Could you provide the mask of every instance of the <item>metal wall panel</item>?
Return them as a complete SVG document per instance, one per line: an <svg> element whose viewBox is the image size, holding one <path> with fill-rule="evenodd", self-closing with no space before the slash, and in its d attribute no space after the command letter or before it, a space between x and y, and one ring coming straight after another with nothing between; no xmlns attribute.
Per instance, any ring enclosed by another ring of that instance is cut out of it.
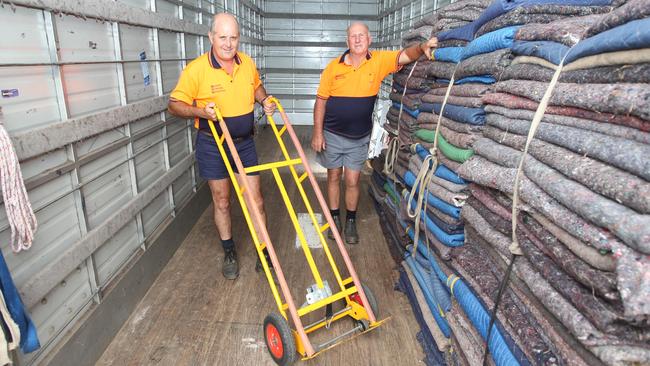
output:
<svg viewBox="0 0 650 366"><path fill-rule="evenodd" d="M120 105L120 97L116 64L112 63L104 64L80 65L67 65L62 67L62 77L63 87L65 91L69 116L72 117L102 110ZM57 32L59 58L60 62L85 62L112 61L116 60L116 55L111 24L107 22L91 22L72 16L56 16L55 21L55 28ZM92 78L87 77L92 74Z"/></svg>
<svg viewBox="0 0 650 366"><path fill-rule="evenodd" d="M160 54L161 59L175 59L180 61L161 61L162 85L164 93L170 93L177 84L182 68L182 64L180 60L182 56L181 51L181 34L176 32L159 31L158 35Z"/></svg>
<svg viewBox="0 0 650 366"><path fill-rule="evenodd" d="M157 95L157 74L155 68L155 63L149 60L157 58L154 48L153 30L149 28L140 27L128 25L120 25L120 35L123 60L132 61L140 60L140 62L129 62L124 64L124 76L126 84L126 96L129 103L152 97Z"/></svg>
<svg viewBox="0 0 650 366"><path fill-rule="evenodd" d="M87 217L88 228L92 229L98 226L111 215L124 205L129 202L133 195L131 189L130 175L127 163L125 162L97 177L85 183L81 190L84 200ZM117 151L111 154L110 159L120 159L121 151ZM114 165L114 161L107 161L108 164Z"/></svg>
<svg viewBox="0 0 650 366"><path fill-rule="evenodd" d="M168 15L179 18L179 6L171 2L163 0L157 0L155 1L156 7L156 12L163 14Z"/></svg>
<svg viewBox="0 0 650 366"><path fill-rule="evenodd" d="M125 226L112 238L100 247L93 255L94 262L96 267L98 283L101 287L105 287L109 282L112 277L116 275L121 267L133 256L137 253L140 246L140 242L137 231L137 223L134 221Z"/></svg>
<svg viewBox="0 0 650 366"><path fill-rule="evenodd" d="M39 339L41 343L41 350L27 355L21 355L18 364L38 364L37 358L42 352L50 347L54 344L62 329L66 327L71 319L87 310L90 306L93 294L91 286L88 280L88 274L89 268L83 263L64 279L49 293L40 302L30 309L30 315L34 323L37 327Z"/></svg>
<svg viewBox="0 0 650 366"><path fill-rule="evenodd" d="M146 9L150 9L151 1L149 0L116 0L118 1L132 6L141 8Z"/></svg>
<svg viewBox="0 0 650 366"><path fill-rule="evenodd" d="M191 197L192 193L192 180L189 171L177 179L172 185L173 197L176 207L181 207Z"/></svg>
<svg viewBox="0 0 650 366"><path fill-rule="evenodd" d="M12 97L3 97L1 101L4 113L5 127L9 131L19 131L47 124L61 119L55 83L51 66L32 66L0 67L0 89L14 91L16 95ZM0 7L0 24L3 24L3 37L0 37L0 50L11 50L11 52L0 52L0 63L9 64L50 63L51 57L46 30L46 20L42 10L15 7L15 12L8 6Z"/></svg>
<svg viewBox="0 0 650 366"><path fill-rule="evenodd" d="M168 193L164 192L154 199L142 212L142 215L144 234L149 237L158 227L163 221L166 218L171 214L171 210Z"/></svg>
<svg viewBox="0 0 650 366"><path fill-rule="evenodd" d="M378 14L378 6L376 0L351 1L341 0L333 1L311 0L274 0L265 2L265 11L274 15L264 19L264 38L272 43L264 47L265 86L270 93L279 96L293 124L313 124L313 107L322 69L333 59L340 56L346 49L345 43L347 38L346 29L353 22L361 18L369 27L371 35L374 40L378 34L379 22L374 19Z"/></svg>
<svg viewBox="0 0 650 366"><path fill-rule="evenodd" d="M164 95L174 88L184 64L211 48L207 35L151 28L137 23L123 24L117 19L107 21L78 14L53 16L57 9L35 9L18 6L0 6L0 21L5 31L0 43L0 89L9 91L8 97L0 99L5 126L11 135L56 123ZM132 122L62 146L39 156L20 162L39 226L32 249L14 255L8 247L10 233L4 209L0 206L0 236L1 248L19 289L46 270L68 249L84 241L88 231L102 226L109 217L130 203L132 199L193 152L193 137L190 121L178 120L152 109L152 116ZM107 288L129 262L148 248L146 244L174 214L174 208L182 206L193 196L202 180L196 177L197 169L193 166L184 172L109 239L102 244L70 273L58 273L54 285L29 303L29 310L39 332L42 348L29 355L19 355L18 364L40 364L47 356L93 305L103 299L101 289ZM261 0L241 4L237 1L198 1L125 0L119 2L144 9L157 9L150 15L165 14L197 24L209 21L211 12L227 8L239 15L245 40L241 46L263 67L262 29ZM107 3L107 7L124 6Z"/></svg>
<svg viewBox="0 0 650 366"><path fill-rule="evenodd" d="M194 35L185 35L185 57L189 59L193 59L201 55L202 51L201 46L201 37Z"/></svg>

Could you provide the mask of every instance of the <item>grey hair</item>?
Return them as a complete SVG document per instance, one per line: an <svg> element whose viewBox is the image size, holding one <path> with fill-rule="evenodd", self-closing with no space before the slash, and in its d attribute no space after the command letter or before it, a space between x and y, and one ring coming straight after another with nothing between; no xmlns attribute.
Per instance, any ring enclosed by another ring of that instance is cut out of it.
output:
<svg viewBox="0 0 650 366"><path fill-rule="evenodd" d="M215 19L218 15L224 14L231 15L234 19L237 25L238 28L238 30L240 25L238 20L236 16L233 14L225 12L221 12L223 13L218 13L214 14L212 18L210 20L210 33L214 33L214 28L216 24Z"/></svg>
<svg viewBox="0 0 650 366"><path fill-rule="evenodd" d="M349 36L350 30L351 28L356 25L360 25L364 26L367 32L370 33L368 25L366 23L359 21L354 21L347 27L346 32Z"/></svg>

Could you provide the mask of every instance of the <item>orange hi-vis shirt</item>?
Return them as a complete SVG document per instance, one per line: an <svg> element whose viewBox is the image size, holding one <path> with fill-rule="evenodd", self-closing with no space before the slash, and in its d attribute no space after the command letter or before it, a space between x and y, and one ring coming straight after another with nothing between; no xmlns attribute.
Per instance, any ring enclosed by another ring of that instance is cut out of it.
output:
<svg viewBox="0 0 650 366"><path fill-rule="evenodd" d="M211 51L200 56L188 64L183 71L175 88L169 98L202 108L212 101L218 107L223 116L229 131L233 138L250 136L253 132L254 120L253 110L255 101L254 96L255 90L262 85L255 63L248 55L238 51L235 57L235 64L232 74L228 74L221 66ZM195 129L209 129L208 123L206 119L195 118ZM219 125L215 124L219 133L221 133Z"/></svg>
<svg viewBox="0 0 650 366"><path fill-rule="evenodd" d="M354 139L362 138L370 134L372 130L372 115L376 98L380 88L382 80L389 74L398 71L400 67L398 61L401 50L393 51L372 51L368 53L360 66L356 69L351 65L345 63L345 57L351 51L347 50L342 56L331 61L321 75L320 85L317 92L318 98L327 99L324 123L324 129L335 134Z"/></svg>

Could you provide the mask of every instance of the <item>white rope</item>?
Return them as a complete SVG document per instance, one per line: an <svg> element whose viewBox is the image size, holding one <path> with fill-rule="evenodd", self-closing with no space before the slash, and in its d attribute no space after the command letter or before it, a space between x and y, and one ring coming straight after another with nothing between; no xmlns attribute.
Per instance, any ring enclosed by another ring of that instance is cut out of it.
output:
<svg viewBox="0 0 650 366"><path fill-rule="evenodd" d="M560 62L546 91L540 102L533 118L526 142L516 173L513 190L512 215L511 221L512 229L512 243L509 249L513 255L523 255L523 254L516 236L518 207L519 199L519 188L520 180L523 170L523 165L528 152L529 146L545 113L553 91L556 85L563 68L564 60L568 52L567 52Z"/></svg>
<svg viewBox="0 0 650 366"><path fill-rule="evenodd" d="M408 216L413 219L415 223L414 238L414 254L417 249L417 246L419 242L421 215L423 211L423 204L424 198L428 196L429 190L429 184L434 174L436 167L433 156L429 155L424 160L409 194L406 205ZM417 200L415 209L411 212L411 204L414 198L417 191ZM424 236L427 241L427 249L429 248L428 241L428 237ZM426 210L426 202L424 205L424 210Z"/></svg>
<svg viewBox="0 0 650 366"><path fill-rule="evenodd" d="M394 165L397 159L398 152L400 147L399 138L400 126L401 118L403 110L403 100L407 91L408 87L408 83L417 65L418 61L415 61L413 66L407 77L404 87L402 95L400 101L400 106L397 123L397 136L393 136L389 141L388 145L388 149L385 157L384 172L388 177L392 177L395 182L394 171Z"/></svg>
<svg viewBox="0 0 650 366"><path fill-rule="evenodd" d="M31 207L22 177L19 162L14 149L10 138L2 123L0 123L0 180L4 205L11 232L11 240L10 244L12 249L16 253L30 248L32 244L37 226L36 218Z"/></svg>
<svg viewBox="0 0 650 366"><path fill-rule="evenodd" d="M418 178L421 179L421 183L417 178L410 193L408 202L407 203L407 212L410 217L415 219L415 225L417 230L414 231L414 252L416 251L419 241L419 224L421 220L420 216L422 211L421 209L423 198L428 196L429 184L438 166L437 151L437 145L444 108L446 106L450 93L455 81L455 70L454 70L443 100L437 122L434 137L434 142L433 146L430 150L430 155L425 158L422 166L418 174ZM424 189L419 190L417 205L418 211L414 213L414 216L411 216L410 208L410 204L415 193L416 187L419 183L424 185ZM427 250L429 246L428 242L428 238L425 234L427 241Z"/></svg>

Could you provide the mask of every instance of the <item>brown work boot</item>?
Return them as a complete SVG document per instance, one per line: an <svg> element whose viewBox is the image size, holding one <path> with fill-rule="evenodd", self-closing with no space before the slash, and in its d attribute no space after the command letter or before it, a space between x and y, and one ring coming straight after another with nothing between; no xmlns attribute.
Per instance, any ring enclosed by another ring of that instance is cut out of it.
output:
<svg viewBox="0 0 650 366"><path fill-rule="evenodd" d="M342 233L341 228L341 224L340 217L337 215L333 216L332 217L334 222L337 230L339 233L340 234ZM328 231L328 235L327 235L330 240L335 240L332 229L330 228Z"/></svg>
<svg viewBox="0 0 650 366"><path fill-rule="evenodd" d="M223 263L222 272L223 275L226 279L233 280L237 278L239 273L239 268L237 259L237 255L234 247L229 249L225 249L224 255L224 259Z"/></svg>
<svg viewBox="0 0 650 366"><path fill-rule="evenodd" d="M346 221L345 230L345 238L347 243L350 244L357 244L359 240L359 239L356 226L356 219L352 218L348 218Z"/></svg>

